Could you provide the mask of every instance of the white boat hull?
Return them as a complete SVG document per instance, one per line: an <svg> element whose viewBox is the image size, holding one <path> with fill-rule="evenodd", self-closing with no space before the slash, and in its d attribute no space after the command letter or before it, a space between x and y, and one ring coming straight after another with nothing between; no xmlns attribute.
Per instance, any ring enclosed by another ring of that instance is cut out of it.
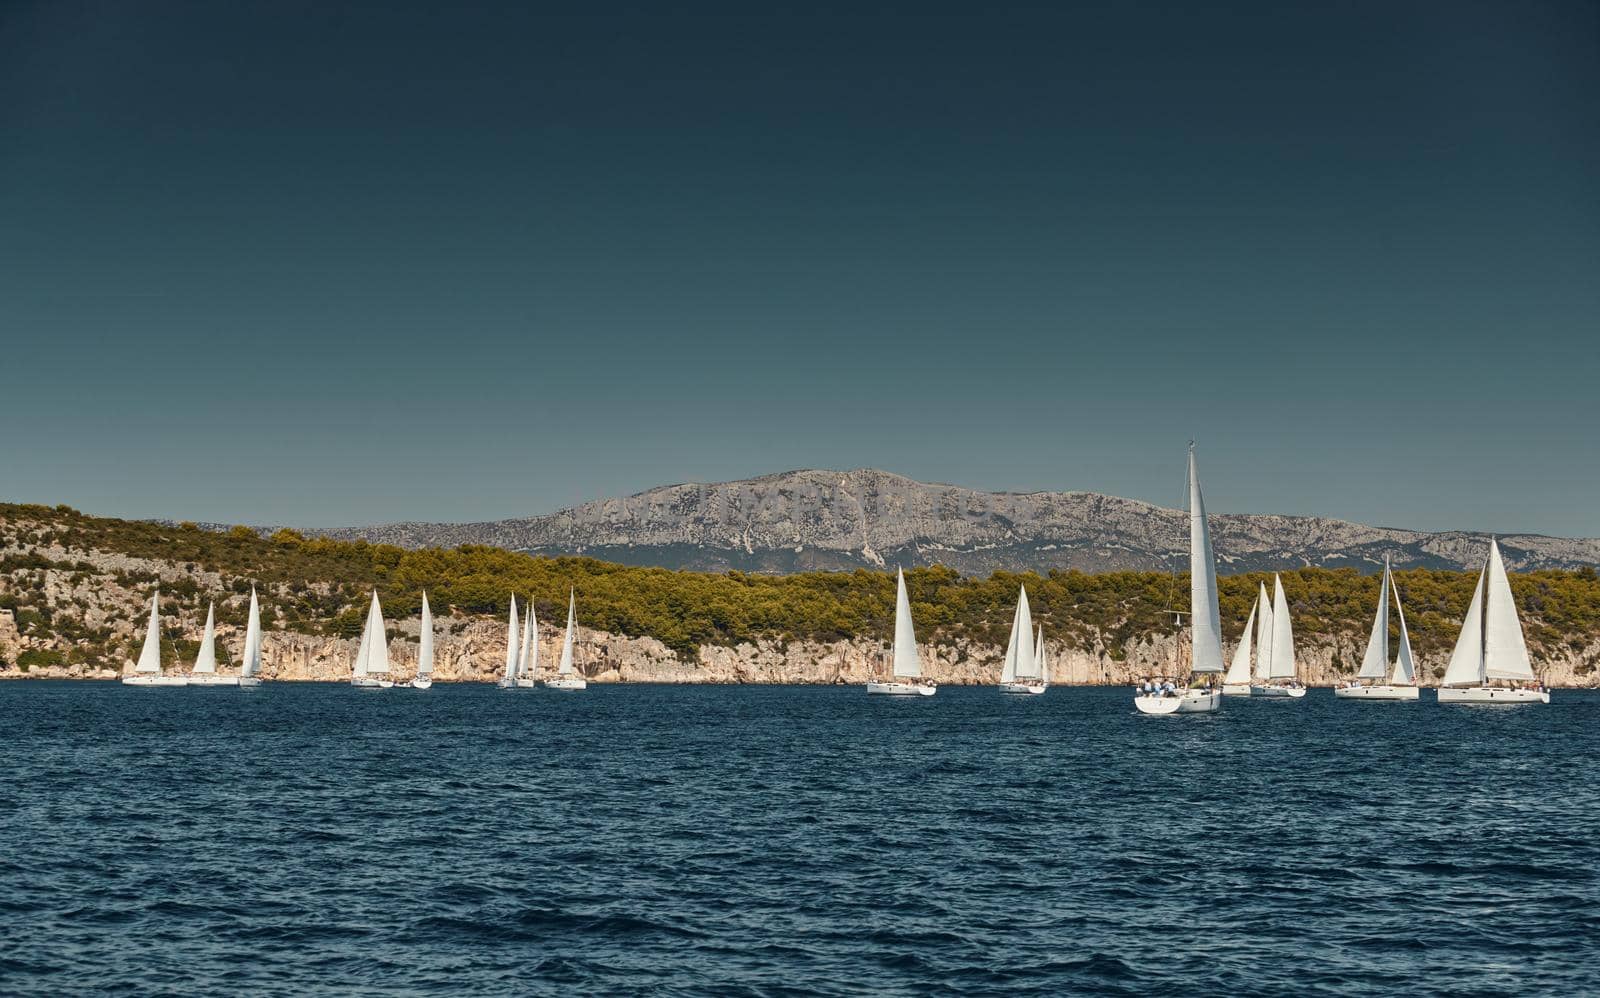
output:
<svg viewBox="0 0 1600 998"><path fill-rule="evenodd" d="M239 683L239 677L201 673L203 674L192 674L187 677L187 685L196 686L237 687Z"/></svg>
<svg viewBox="0 0 1600 998"><path fill-rule="evenodd" d="M1222 688L1222 693L1227 696L1251 696L1251 686L1247 683L1236 683L1234 684L1224 684Z"/></svg>
<svg viewBox="0 0 1600 998"><path fill-rule="evenodd" d="M188 685L187 677L178 675L144 674L133 674L135 675L124 676L121 681L123 685L155 687L180 687Z"/></svg>
<svg viewBox="0 0 1600 998"><path fill-rule="evenodd" d="M915 696L931 696L935 694L937 686L923 684L883 681L869 681L866 685L866 692L870 695Z"/></svg>
<svg viewBox="0 0 1600 998"><path fill-rule="evenodd" d="M558 690L578 691L586 689L587 683L583 677L557 677L543 681L544 688Z"/></svg>
<svg viewBox="0 0 1600 998"><path fill-rule="evenodd" d="M1158 715L1218 712L1223 696L1220 690L1202 690L1184 689L1168 693L1141 693L1135 696L1135 706L1140 713Z"/></svg>
<svg viewBox="0 0 1600 998"><path fill-rule="evenodd" d="M1358 685L1338 687L1334 690L1334 695L1339 698L1365 700L1388 701L1416 701L1420 699L1420 689L1414 686L1395 686L1385 685L1358 686Z"/></svg>
<svg viewBox="0 0 1600 998"><path fill-rule="evenodd" d="M430 689L433 684L430 677L420 676L413 679L409 685L410 688L417 689Z"/></svg>
<svg viewBox="0 0 1600 998"><path fill-rule="evenodd" d="M1485 686L1485 687L1451 688L1439 688L1437 695L1439 703L1495 704L1506 704L1549 703L1549 692L1545 690L1535 690Z"/></svg>
<svg viewBox="0 0 1600 998"><path fill-rule="evenodd" d="M1022 695L1036 695L1043 694L1048 687L1043 684L1017 683L999 683L998 690L1001 694Z"/></svg>
<svg viewBox="0 0 1600 998"><path fill-rule="evenodd" d="M387 689L393 687L393 682L388 680L381 680L370 678L353 678L350 683L352 687L363 689Z"/></svg>
<svg viewBox="0 0 1600 998"><path fill-rule="evenodd" d="M515 681L515 687L521 689L528 689L535 688L538 684L536 680L532 679L522 679L520 678Z"/></svg>
<svg viewBox="0 0 1600 998"><path fill-rule="evenodd" d="M1301 698L1305 696L1307 691L1304 686L1260 685L1253 684L1250 688L1250 695L1254 697L1277 698Z"/></svg>
<svg viewBox="0 0 1600 998"><path fill-rule="evenodd" d="M262 680L258 677L251 676L247 677L239 677L237 685L241 688L259 688L262 684Z"/></svg>

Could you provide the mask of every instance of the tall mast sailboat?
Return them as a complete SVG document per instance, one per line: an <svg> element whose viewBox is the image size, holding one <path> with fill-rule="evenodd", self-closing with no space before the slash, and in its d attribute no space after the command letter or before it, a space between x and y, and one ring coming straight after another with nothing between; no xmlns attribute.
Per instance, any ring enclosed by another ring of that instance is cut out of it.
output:
<svg viewBox="0 0 1600 998"><path fill-rule="evenodd" d="M1025 588L1019 586L1019 595L998 690L1004 694L1043 694L1045 686L1041 676L1040 647L1035 636L1030 607Z"/></svg>
<svg viewBox="0 0 1600 998"><path fill-rule="evenodd" d="M238 686L238 677L218 675L216 668L214 602L208 608L208 613L201 643L195 663L187 680L187 685L198 686Z"/></svg>
<svg viewBox="0 0 1600 998"><path fill-rule="evenodd" d="M1291 619L1281 577L1275 574L1268 660L1264 681L1252 685L1251 695L1257 697L1282 698L1303 698L1308 690L1298 679Z"/></svg>
<svg viewBox="0 0 1600 998"><path fill-rule="evenodd" d="M1534 674L1498 543L1492 539L1488 558L1478 580L1462 628L1438 692L1439 703L1487 703L1500 704L1549 703L1549 691Z"/></svg>
<svg viewBox="0 0 1600 998"><path fill-rule="evenodd" d="M894 642L892 650L890 676L880 680L868 680L865 691L870 695L911 695L930 696L936 693L937 685L922 677L907 591L902 570L897 569L897 587Z"/></svg>
<svg viewBox="0 0 1600 998"><path fill-rule="evenodd" d="M422 595L421 618L419 634L419 648L416 674L409 686L416 689L431 689L434 652L433 646L434 640L432 617L426 591Z"/></svg>
<svg viewBox="0 0 1600 998"><path fill-rule="evenodd" d="M259 608L255 587L252 586L244 648L241 657L241 664L238 685L243 688L258 688L261 684L260 673L262 635Z"/></svg>
<svg viewBox="0 0 1600 998"><path fill-rule="evenodd" d="M573 652L576 628L575 613L575 590L569 593L569 612L562 650L555 676L543 682L545 687L550 689L576 691L586 689L586 678L577 672L573 660Z"/></svg>
<svg viewBox="0 0 1600 998"><path fill-rule="evenodd" d="M138 686L187 686L187 677L180 675L162 674L160 656L159 589L152 595L146 633L143 645L133 673L122 678L122 684Z"/></svg>
<svg viewBox="0 0 1600 998"><path fill-rule="evenodd" d="M539 628L531 595L525 604L526 613L523 625L523 633L518 658L518 665L515 683L518 688L534 688L537 683Z"/></svg>
<svg viewBox="0 0 1600 998"><path fill-rule="evenodd" d="M1220 619L1215 564L1197 471L1194 446L1191 441L1188 458L1188 497L1190 528L1191 628L1191 681L1180 682L1159 677L1144 682L1135 692L1135 709L1144 714L1210 713L1220 710L1222 698L1220 687L1212 684L1224 671L1220 637Z"/></svg>
<svg viewBox="0 0 1600 998"><path fill-rule="evenodd" d="M389 662L385 627L376 589L374 590L357 655L352 666L351 687L366 689L392 688L394 684L387 677L389 670Z"/></svg>
<svg viewBox="0 0 1600 998"><path fill-rule="evenodd" d="M1420 692L1415 682L1415 672L1406 624L1397 587L1394 582L1389 561L1386 557L1380 588L1377 611L1360 670L1354 680L1340 685L1334 690L1337 698L1388 701L1418 701ZM1391 592L1394 606L1399 618L1400 642L1391 676L1388 658L1388 621Z"/></svg>
<svg viewBox="0 0 1600 998"><path fill-rule="evenodd" d="M505 668L503 677L497 682L500 689L515 689L517 685L518 655L517 633L518 629L518 609L515 594L511 597L508 624Z"/></svg>

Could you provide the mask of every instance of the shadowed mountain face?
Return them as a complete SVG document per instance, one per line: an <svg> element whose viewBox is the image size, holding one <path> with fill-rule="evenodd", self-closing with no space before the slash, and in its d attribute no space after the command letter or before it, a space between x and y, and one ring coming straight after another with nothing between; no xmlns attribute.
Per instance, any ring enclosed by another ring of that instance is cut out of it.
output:
<svg viewBox="0 0 1600 998"><path fill-rule="evenodd" d="M970 575L999 570L1079 569L1085 571L1179 568L1188 542L1185 514L1145 503L1092 493L993 493L919 482L875 469L844 472L803 470L729 483L672 485L627 497L595 501L545 516L468 524L407 523L310 531L319 535L416 547L484 544L548 555L584 555L621 563L693 570L790 571L943 564ZM1463 532L1430 533L1368 526L1315 517L1212 514L1213 541L1223 572L1283 569L1310 565L1378 570L1386 553L1398 567L1477 569L1486 551L1488 535ZM1600 562L1600 540L1513 535L1499 537L1508 565L1515 570L1580 567Z"/></svg>

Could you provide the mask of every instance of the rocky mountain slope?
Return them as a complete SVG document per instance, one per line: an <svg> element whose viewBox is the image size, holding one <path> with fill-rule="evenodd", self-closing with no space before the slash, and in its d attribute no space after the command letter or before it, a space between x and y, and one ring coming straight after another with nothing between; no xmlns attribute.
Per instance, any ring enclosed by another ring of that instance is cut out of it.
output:
<svg viewBox="0 0 1600 998"><path fill-rule="evenodd" d="M1160 570L1173 567L1188 542L1183 512L1096 493L994 493L915 481L875 469L841 472L806 469L737 482L664 486L624 498L603 499L544 516L467 524L406 523L314 531L320 535L416 547L484 544L548 555L585 555L619 563L704 571L737 570L771 572L944 564L966 574L985 575L998 569ZM1465 532L1431 533L1369 526L1316 517L1224 513L1212 517L1214 544L1224 572L1276 570L1308 566L1378 568L1387 554L1398 568L1476 569L1486 549L1487 535ZM1513 571L1600 564L1600 540L1510 534L1499 541Z"/></svg>

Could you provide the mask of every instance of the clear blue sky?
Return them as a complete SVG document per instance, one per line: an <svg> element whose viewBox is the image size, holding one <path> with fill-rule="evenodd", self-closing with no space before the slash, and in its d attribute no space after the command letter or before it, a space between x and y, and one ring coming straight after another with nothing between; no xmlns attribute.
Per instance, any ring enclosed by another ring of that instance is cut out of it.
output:
<svg viewBox="0 0 1600 998"><path fill-rule="evenodd" d="M798 467L870 467L994 490L1086 489L1178 504L1186 440L1197 437L1210 509L1320 514L1400 526L1600 535L1600 16L1594 3L1390 2L1331 4L838 5L839 14L757 15L762 6L697 7L426 4L8 2L0 13L0 496L122 515L309 524L517 516L674 481L736 478Z"/></svg>

